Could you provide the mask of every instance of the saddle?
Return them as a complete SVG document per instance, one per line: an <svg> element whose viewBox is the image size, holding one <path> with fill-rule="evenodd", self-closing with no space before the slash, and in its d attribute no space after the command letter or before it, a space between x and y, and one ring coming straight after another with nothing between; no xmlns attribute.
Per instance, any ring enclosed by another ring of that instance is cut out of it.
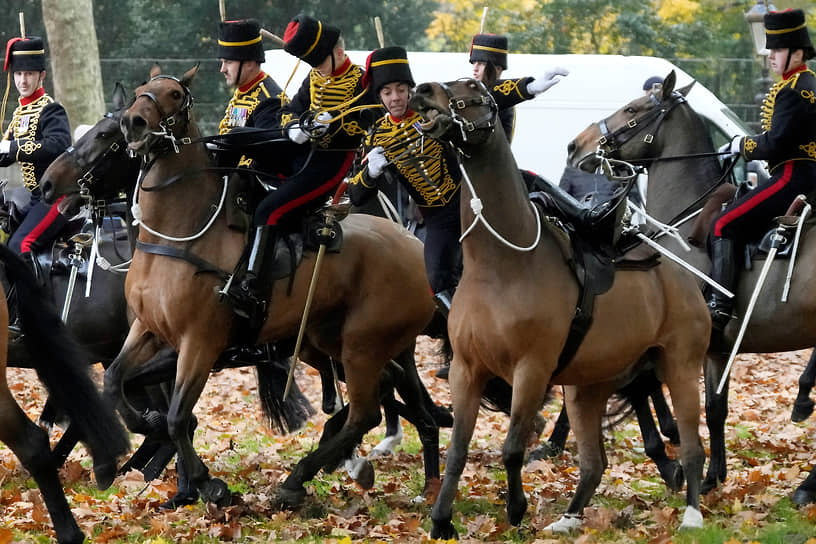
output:
<svg viewBox="0 0 816 544"><path fill-rule="evenodd" d="M642 243L636 236L633 229L621 229L622 210L626 210L625 198L607 213L616 214L615 227L618 233L613 244L600 243L596 237L586 237L566 226L559 218L545 218L549 224L562 232L562 250L579 286L579 294L575 312L565 345L559 357L559 361L553 376L560 374L574 357L593 321L594 302L596 297L608 291L614 283L614 277L617 270L650 270L660 263L660 254ZM543 206L541 200L532 200L539 207Z"/></svg>

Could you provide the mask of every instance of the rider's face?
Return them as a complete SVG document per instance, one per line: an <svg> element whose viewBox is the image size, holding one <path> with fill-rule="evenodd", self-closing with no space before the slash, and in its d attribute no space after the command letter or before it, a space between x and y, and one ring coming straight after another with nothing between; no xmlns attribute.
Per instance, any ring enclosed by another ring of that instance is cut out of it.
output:
<svg viewBox="0 0 816 544"><path fill-rule="evenodd" d="M41 87L45 72L35 71L14 71L14 82L21 98L27 98L30 96Z"/></svg>
<svg viewBox="0 0 816 544"><path fill-rule="evenodd" d="M230 87L235 87L238 83L237 79L241 62L236 60L221 59L221 66L220 73L224 74L226 84Z"/></svg>
<svg viewBox="0 0 816 544"><path fill-rule="evenodd" d="M402 118L407 110L408 102L410 95L410 87L408 83L402 82L393 82L384 85L380 91L379 95L382 102L385 107L392 116L396 118Z"/></svg>
<svg viewBox="0 0 816 544"><path fill-rule="evenodd" d="M803 56L803 51L800 49L792 51L789 49L786 48L782 49L770 49L768 60L769 68L776 75L783 75L785 72L797 67L804 63ZM790 63L786 62L790 54Z"/></svg>
<svg viewBox="0 0 816 544"><path fill-rule="evenodd" d="M485 74L486 63L481 61L473 62L473 78L479 81L483 81Z"/></svg>

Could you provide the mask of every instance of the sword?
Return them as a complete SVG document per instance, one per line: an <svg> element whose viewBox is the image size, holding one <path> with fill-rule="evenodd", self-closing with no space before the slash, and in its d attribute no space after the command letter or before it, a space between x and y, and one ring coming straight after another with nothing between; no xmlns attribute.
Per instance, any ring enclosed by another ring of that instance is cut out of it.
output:
<svg viewBox="0 0 816 544"><path fill-rule="evenodd" d="M786 225L780 223L773 235L771 237L771 245L758 279L751 296L738 334L734 344L726 366L716 392L718 395L722 393L723 388L729 376L730 369L735 359L748 326L749 321L762 288L765 282L772 263L782 243L785 239L783 234L786 229ZM806 202L804 195L798 195L789 208L786 216L796 215L804 206Z"/></svg>
<svg viewBox="0 0 816 544"><path fill-rule="evenodd" d="M87 246L92 237L89 233L80 233L71 237L71 241L74 242L74 248L70 256L70 264L69 280L61 314L61 320L66 324L75 287L78 270L82 262L82 252L84 247Z"/></svg>

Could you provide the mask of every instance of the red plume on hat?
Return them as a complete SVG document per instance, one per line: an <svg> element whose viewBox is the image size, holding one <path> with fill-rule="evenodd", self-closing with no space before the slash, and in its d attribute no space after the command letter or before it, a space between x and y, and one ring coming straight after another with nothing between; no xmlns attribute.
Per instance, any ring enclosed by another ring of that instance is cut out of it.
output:
<svg viewBox="0 0 816 544"><path fill-rule="evenodd" d="M22 41L24 39L20 37L16 37L10 39L7 43L4 64L4 71L8 71L9 65L10 65L11 51L13 44L18 41Z"/></svg>
<svg viewBox="0 0 816 544"><path fill-rule="evenodd" d="M372 58L374 51L372 51L368 56L365 63L365 72L363 77L361 80L361 84L363 88L368 88L370 84L371 80L370 73L370 66Z"/></svg>

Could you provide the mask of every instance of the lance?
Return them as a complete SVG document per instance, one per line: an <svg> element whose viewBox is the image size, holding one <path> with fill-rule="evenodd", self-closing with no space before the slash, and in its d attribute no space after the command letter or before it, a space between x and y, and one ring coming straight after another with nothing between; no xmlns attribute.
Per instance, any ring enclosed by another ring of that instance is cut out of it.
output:
<svg viewBox="0 0 816 544"><path fill-rule="evenodd" d="M768 254L753 291L743 318L738 335L732 348L730 356L717 389L716 394L721 394L725 384L728 379L731 368L738 352L759 295L765 282L772 263L777 253L779 248L785 239L784 232L788 226L781 222L771 238L771 245ZM804 195L798 195L787 211L786 216L793 216L800 212L805 205L806 199Z"/></svg>

